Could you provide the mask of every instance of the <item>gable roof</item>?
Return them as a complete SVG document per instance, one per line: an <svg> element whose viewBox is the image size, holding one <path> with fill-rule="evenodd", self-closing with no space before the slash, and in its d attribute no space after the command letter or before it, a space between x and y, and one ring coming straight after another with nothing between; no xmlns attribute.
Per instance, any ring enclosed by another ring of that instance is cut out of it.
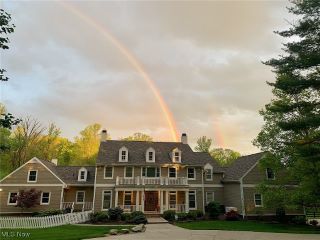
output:
<svg viewBox="0 0 320 240"><path fill-rule="evenodd" d="M221 169L217 162L207 153L193 152L193 151L188 144L184 144L180 142L156 142L136 141L106 140L108 141L101 142L97 159L97 165L153 165L172 164L172 151L177 148L181 151L181 165L199 166L203 166L207 163L209 163L213 166L213 170L216 171L221 172ZM125 146L128 150L128 162L119 162L119 149ZM146 162L145 157L146 152L151 146L155 151L155 163Z"/></svg>
<svg viewBox="0 0 320 240"><path fill-rule="evenodd" d="M223 181L239 181L251 168L255 166L262 157L264 153L260 152L261 153L257 153L245 156L240 157L236 160L234 161L232 165L226 168L225 172L225 176Z"/></svg>

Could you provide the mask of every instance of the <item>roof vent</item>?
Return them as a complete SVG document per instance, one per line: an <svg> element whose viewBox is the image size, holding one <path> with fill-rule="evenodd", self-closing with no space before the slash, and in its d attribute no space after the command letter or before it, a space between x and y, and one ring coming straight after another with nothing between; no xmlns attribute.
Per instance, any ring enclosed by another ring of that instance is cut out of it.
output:
<svg viewBox="0 0 320 240"><path fill-rule="evenodd" d="M58 163L58 159L52 159L51 162L55 165L59 164Z"/></svg>

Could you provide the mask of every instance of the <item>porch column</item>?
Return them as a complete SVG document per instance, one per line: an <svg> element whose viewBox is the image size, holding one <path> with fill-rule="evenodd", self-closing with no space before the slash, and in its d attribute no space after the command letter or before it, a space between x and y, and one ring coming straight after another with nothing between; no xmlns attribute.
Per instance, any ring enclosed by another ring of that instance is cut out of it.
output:
<svg viewBox="0 0 320 240"><path fill-rule="evenodd" d="M139 211L140 211L139 206L139 191L136 191L136 209L134 210Z"/></svg>
<svg viewBox="0 0 320 240"><path fill-rule="evenodd" d="M119 206L118 205L118 190L116 190L115 199L115 207Z"/></svg>
<svg viewBox="0 0 320 240"><path fill-rule="evenodd" d="M189 212L189 192L187 189L185 192L185 212Z"/></svg>
<svg viewBox="0 0 320 240"><path fill-rule="evenodd" d="M160 190L160 212L162 215L163 211L163 190Z"/></svg>
<svg viewBox="0 0 320 240"><path fill-rule="evenodd" d="M169 191L166 191L166 210L169 210Z"/></svg>
<svg viewBox="0 0 320 240"><path fill-rule="evenodd" d="M144 202L145 196L144 191L141 191L141 211L144 212Z"/></svg>

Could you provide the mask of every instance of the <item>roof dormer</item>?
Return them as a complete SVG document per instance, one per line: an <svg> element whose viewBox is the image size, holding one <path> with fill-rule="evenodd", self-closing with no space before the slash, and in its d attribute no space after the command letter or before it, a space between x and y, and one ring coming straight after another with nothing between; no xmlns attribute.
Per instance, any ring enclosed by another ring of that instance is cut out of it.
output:
<svg viewBox="0 0 320 240"><path fill-rule="evenodd" d="M88 172L86 168L83 167L79 169L78 176L78 181L87 181L87 178Z"/></svg>
<svg viewBox="0 0 320 240"><path fill-rule="evenodd" d="M180 150L177 148L176 148L172 150L172 162L177 163L181 163L181 150Z"/></svg>
<svg viewBox="0 0 320 240"><path fill-rule="evenodd" d="M119 150L119 162L128 162L128 150L127 148L123 146L123 148L122 146Z"/></svg>
<svg viewBox="0 0 320 240"><path fill-rule="evenodd" d="M146 152L146 162L155 162L155 150L151 147L149 147Z"/></svg>

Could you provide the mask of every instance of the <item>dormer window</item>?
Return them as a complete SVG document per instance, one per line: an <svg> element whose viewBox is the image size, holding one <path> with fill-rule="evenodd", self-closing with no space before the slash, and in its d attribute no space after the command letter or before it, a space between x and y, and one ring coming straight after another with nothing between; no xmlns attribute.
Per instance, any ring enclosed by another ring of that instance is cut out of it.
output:
<svg viewBox="0 0 320 240"><path fill-rule="evenodd" d="M83 168L79 169L78 176L78 181L86 181L87 179L87 169L82 167Z"/></svg>
<svg viewBox="0 0 320 240"><path fill-rule="evenodd" d="M146 153L146 162L155 162L155 150L153 148L149 148Z"/></svg>
<svg viewBox="0 0 320 240"><path fill-rule="evenodd" d="M266 175L268 180L274 180L275 178L275 174L273 170L274 169L269 168L266 168Z"/></svg>
<svg viewBox="0 0 320 240"><path fill-rule="evenodd" d="M212 181L213 179L213 166L212 168L211 164L207 163L204 167L205 180L208 181Z"/></svg>
<svg viewBox="0 0 320 240"><path fill-rule="evenodd" d="M172 161L177 163L181 163L181 151L177 148L173 150L172 155Z"/></svg>
<svg viewBox="0 0 320 240"><path fill-rule="evenodd" d="M120 147L119 154L119 162L128 162L128 149L126 147L122 147L121 149Z"/></svg>

